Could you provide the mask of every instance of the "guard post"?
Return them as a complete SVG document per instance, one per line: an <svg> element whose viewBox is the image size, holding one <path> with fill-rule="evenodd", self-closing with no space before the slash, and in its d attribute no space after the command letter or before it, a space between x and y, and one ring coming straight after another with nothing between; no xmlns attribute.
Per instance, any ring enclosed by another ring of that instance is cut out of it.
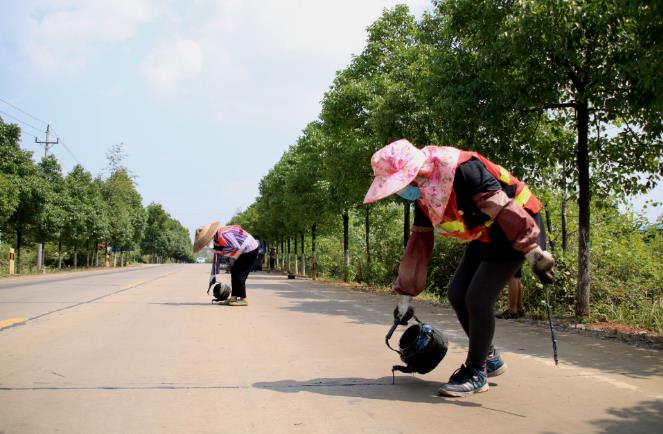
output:
<svg viewBox="0 0 663 434"><path fill-rule="evenodd" d="M14 249L10 247L9 250L9 274L11 275L15 274L15 258Z"/></svg>

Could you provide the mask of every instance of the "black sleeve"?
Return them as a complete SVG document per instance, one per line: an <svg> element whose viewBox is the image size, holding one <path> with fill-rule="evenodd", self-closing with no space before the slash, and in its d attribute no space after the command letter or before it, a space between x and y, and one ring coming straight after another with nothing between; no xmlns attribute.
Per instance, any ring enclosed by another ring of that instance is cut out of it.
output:
<svg viewBox="0 0 663 434"><path fill-rule="evenodd" d="M480 160L473 158L462 164L457 168L454 180L454 188L457 198L469 199L479 193L491 191L497 191L501 189L499 181L491 174L487 170Z"/></svg>
<svg viewBox="0 0 663 434"><path fill-rule="evenodd" d="M415 201L414 224L415 226L426 227L432 227L432 223L429 218L421 208L419 201Z"/></svg>

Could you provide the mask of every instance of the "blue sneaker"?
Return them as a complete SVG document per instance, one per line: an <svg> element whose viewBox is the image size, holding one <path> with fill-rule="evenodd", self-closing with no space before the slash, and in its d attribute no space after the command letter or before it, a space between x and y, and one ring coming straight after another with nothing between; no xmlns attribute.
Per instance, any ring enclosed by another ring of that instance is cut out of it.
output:
<svg viewBox="0 0 663 434"><path fill-rule="evenodd" d="M486 367L487 377L493 377L498 376L502 374L506 371L507 365L502 359L499 353L493 348L489 354L486 363Z"/></svg>
<svg viewBox="0 0 663 434"><path fill-rule="evenodd" d="M440 386L438 393L443 396L454 397L464 397L475 393L487 391L489 387L487 380L486 372L478 369L461 365L461 367L455 371L450 378L448 383L445 383Z"/></svg>

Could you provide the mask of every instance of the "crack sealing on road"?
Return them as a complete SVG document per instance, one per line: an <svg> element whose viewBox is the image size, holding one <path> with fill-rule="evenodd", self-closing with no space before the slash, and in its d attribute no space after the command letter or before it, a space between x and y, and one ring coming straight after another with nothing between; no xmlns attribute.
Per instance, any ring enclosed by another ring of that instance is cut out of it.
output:
<svg viewBox="0 0 663 434"><path fill-rule="evenodd" d="M366 382L319 382L314 383L293 384L275 385L253 385L249 386L235 385L203 385L169 384L141 385L132 386L130 385L104 386L55 386L5 387L0 386L0 391L71 391L94 390L192 390L200 389L202 390L211 389L261 389L278 390L304 388L329 387L377 386L381 387L388 386L394 386L390 383Z"/></svg>

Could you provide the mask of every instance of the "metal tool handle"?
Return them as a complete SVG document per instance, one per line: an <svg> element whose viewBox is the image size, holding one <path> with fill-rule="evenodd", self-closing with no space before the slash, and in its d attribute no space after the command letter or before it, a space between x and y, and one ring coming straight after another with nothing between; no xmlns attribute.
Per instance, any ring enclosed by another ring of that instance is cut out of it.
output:
<svg viewBox="0 0 663 434"><path fill-rule="evenodd" d="M385 338L385 342L388 347L389 348L393 351L394 351L400 354L400 352L399 351L394 349L390 346L389 341L399 324L399 320L395 319Z"/></svg>
<svg viewBox="0 0 663 434"><path fill-rule="evenodd" d="M549 295L548 284L544 284L545 295L546 301L547 314L550 332L551 332L551 338L552 342L553 354L555 365L558 365L558 359L557 342L552 320L552 312L551 307L549 301Z"/></svg>
<svg viewBox="0 0 663 434"><path fill-rule="evenodd" d="M400 354L400 351L393 349L389 343L389 341L391 338L396 329L400 323L399 319L395 319L394 322L385 337L385 342L386 344L391 350ZM422 324L422 322L418 319L416 315L413 314L412 317L417 323Z"/></svg>

